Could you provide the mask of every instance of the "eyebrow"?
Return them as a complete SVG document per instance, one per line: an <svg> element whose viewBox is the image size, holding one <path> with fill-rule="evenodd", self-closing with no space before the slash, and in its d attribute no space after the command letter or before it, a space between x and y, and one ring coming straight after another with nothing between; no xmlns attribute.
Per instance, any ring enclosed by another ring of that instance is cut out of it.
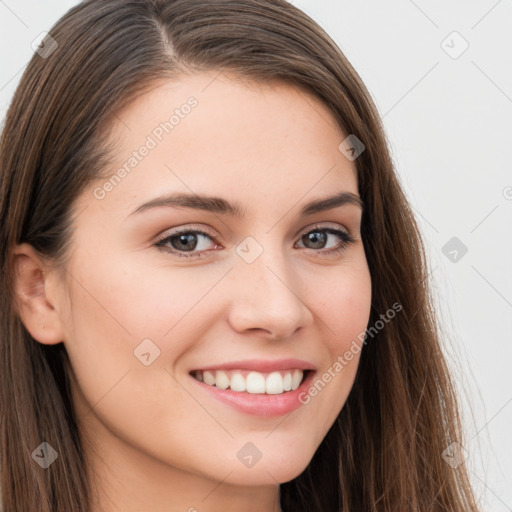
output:
<svg viewBox="0 0 512 512"><path fill-rule="evenodd" d="M179 193L175 193L169 195L161 196L148 201L137 207L129 216L136 215L153 208L162 207L181 207L197 209L220 214L242 217L245 215L245 209L237 202L232 203L220 197L193 194ZM364 204L360 197L350 192L341 192L334 195L319 199L314 200L304 205L300 212L301 216L311 215L315 213L328 210L349 204L364 208Z"/></svg>

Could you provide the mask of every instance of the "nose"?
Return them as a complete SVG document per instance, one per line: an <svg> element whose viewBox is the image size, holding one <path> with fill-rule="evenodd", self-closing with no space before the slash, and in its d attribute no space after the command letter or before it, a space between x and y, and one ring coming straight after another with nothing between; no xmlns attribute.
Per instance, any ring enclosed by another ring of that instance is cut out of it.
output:
<svg viewBox="0 0 512 512"><path fill-rule="evenodd" d="M242 260L237 261L235 268L230 274L231 284L233 288L231 295L232 299L228 317L232 328L241 333L249 331L256 331L269 339L283 339L291 337L297 330L311 324L314 318L304 299L304 285L281 253L278 257L276 251L272 253L266 249L252 264Z"/></svg>

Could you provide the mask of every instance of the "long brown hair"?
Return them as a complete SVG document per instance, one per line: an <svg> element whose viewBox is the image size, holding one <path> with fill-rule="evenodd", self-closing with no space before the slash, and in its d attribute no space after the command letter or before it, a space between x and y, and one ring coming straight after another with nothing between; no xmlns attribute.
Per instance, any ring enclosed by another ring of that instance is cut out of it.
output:
<svg viewBox="0 0 512 512"><path fill-rule="evenodd" d="M428 273L423 244L414 216L397 179L378 112L364 84L336 44L312 19L284 0L86 0L72 9L51 28L50 54L34 54L25 71L7 114L0 147L0 254L2 283L0 301L0 360L1 484L4 511L74 512L90 510L90 495L84 471L84 455L72 406L66 368L67 356L63 343L50 347L34 341L16 313L11 249L24 241L60 269L65 265L72 233L72 207L80 192L106 169L111 154L103 144L110 121L123 106L157 81L196 71L228 71L242 79L267 82L271 80L286 82L316 96L329 108L345 134L354 134L366 147L356 161L359 193L365 205L362 220L362 237L372 280L372 305L369 326L379 321L380 315L397 302L403 309L364 344L354 385L344 407L304 472L281 486L281 505L286 512L394 512L398 511L477 512L477 507L465 464L453 468L441 456L453 441L463 444L459 404L441 347L437 319L428 285ZM31 458L31 452L45 440L62 456L44 472Z"/></svg>

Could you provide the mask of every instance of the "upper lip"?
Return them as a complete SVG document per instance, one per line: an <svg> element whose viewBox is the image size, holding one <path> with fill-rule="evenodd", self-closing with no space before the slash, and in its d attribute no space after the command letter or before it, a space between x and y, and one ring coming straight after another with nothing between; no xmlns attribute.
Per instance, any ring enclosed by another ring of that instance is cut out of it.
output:
<svg viewBox="0 0 512 512"><path fill-rule="evenodd" d="M311 363L307 361L293 358L285 358L287 359L271 360L256 359L233 361L214 365L202 366L203 367L193 369L192 371L202 370L237 370L235 369L263 372L279 371L292 369L315 370L315 366Z"/></svg>

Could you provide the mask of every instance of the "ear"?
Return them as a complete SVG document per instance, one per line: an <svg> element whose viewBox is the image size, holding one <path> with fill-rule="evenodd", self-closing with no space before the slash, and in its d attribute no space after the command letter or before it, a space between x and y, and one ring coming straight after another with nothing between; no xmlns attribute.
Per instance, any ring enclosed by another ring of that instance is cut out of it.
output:
<svg viewBox="0 0 512 512"><path fill-rule="evenodd" d="M16 246L11 255L12 259L14 278L15 309L22 322L33 338L43 344L52 345L63 341L64 337L57 301L56 277L52 271L46 267L33 247L26 243Z"/></svg>

